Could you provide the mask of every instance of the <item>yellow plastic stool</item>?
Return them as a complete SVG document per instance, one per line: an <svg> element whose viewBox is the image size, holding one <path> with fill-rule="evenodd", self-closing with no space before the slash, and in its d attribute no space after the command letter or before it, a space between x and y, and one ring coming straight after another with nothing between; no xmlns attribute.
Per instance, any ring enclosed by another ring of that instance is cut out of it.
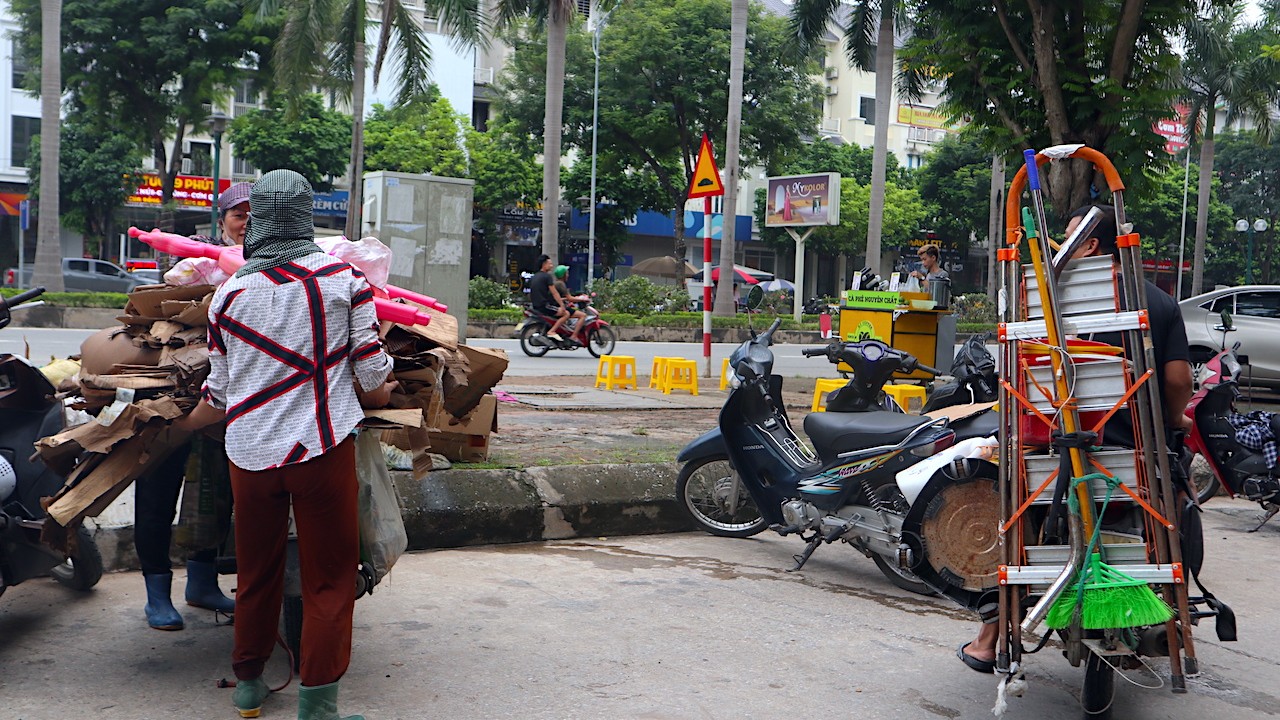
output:
<svg viewBox="0 0 1280 720"><path fill-rule="evenodd" d="M825 411L826 395L830 392L845 386L849 381L845 379L836 379L820 378L816 380L811 412L816 412Z"/></svg>
<svg viewBox="0 0 1280 720"><path fill-rule="evenodd" d="M912 384L886 384L881 387L884 392L894 398L895 402L906 412L910 412L910 400L913 398L918 398L922 409L926 399L926 388L920 385Z"/></svg>
<svg viewBox="0 0 1280 720"><path fill-rule="evenodd" d="M723 390L728 387L729 369L729 358L724 358L722 361L722 365L720 377L719 389Z"/></svg>
<svg viewBox="0 0 1280 720"><path fill-rule="evenodd" d="M667 373L663 390L664 394L670 394L672 390L688 390L693 395L698 396L699 392L697 374L697 361L680 358L668 358L667 367Z"/></svg>
<svg viewBox="0 0 1280 720"><path fill-rule="evenodd" d="M636 388L635 357L630 356L604 355L599 358L595 387L599 388L603 383L606 389L625 388Z"/></svg>
<svg viewBox="0 0 1280 720"><path fill-rule="evenodd" d="M664 389L668 363L671 357L654 357L650 375L649 388L656 388L660 390Z"/></svg>

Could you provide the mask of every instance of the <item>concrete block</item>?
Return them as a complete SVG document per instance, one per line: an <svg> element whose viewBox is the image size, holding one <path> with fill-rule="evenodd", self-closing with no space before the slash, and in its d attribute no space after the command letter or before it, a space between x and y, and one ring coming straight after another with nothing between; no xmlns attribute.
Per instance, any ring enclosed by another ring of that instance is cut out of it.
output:
<svg viewBox="0 0 1280 720"><path fill-rule="evenodd" d="M392 476L397 490L411 550L497 543L522 542L541 539L543 528L542 503L535 491L515 470L443 470L430 472L421 482L415 482L408 472L393 472Z"/></svg>
<svg viewBox="0 0 1280 720"><path fill-rule="evenodd" d="M623 465L589 465L530 468L524 472L549 508L555 508L564 525L547 523L545 539L573 537L630 535L685 531L695 529L675 498L675 483L678 470L676 464L627 464Z"/></svg>

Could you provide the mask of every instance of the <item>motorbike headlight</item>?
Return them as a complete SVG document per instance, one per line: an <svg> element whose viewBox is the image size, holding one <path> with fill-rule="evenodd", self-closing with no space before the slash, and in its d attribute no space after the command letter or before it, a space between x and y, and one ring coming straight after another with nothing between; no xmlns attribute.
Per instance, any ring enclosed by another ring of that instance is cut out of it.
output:
<svg viewBox="0 0 1280 720"><path fill-rule="evenodd" d="M728 386L732 389L738 389L742 384L742 380L735 372L731 372L727 379Z"/></svg>

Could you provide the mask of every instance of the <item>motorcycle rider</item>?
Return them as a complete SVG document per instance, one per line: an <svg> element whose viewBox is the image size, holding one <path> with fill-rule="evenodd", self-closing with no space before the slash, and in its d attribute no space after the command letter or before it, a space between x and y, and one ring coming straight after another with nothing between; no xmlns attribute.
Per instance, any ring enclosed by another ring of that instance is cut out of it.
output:
<svg viewBox="0 0 1280 720"><path fill-rule="evenodd" d="M555 286L552 274L553 262L549 255L544 254L538 257L538 271L530 281L530 302L536 312L555 318L555 322L549 330L546 336L557 342L563 342L563 338L557 333L569 319L569 312L564 308L565 303Z"/></svg>
<svg viewBox="0 0 1280 720"><path fill-rule="evenodd" d="M587 295L572 295L565 281L569 267L564 265L557 265L554 270L554 286L561 299L563 309L570 314L568 322L582 321L586 316L585 312L578 308L576 303L588 300ZM575 324L570 328L577 328Z"/></svg>
<svg viewBox="0 0 1280 720"><path fill-rule="evenodd" d="M1193 394L1193 386L1189 347L1182 317L1176 300L1147 279L1145 283L1150 332L1155 354L1155 372L1165 417L1165 426L1168 430L1189 429L1192 421L1183 414ZM994 673L996 646L999 632L995 606L980 611L984 622L975 639L957 648L957 656L968 668L984 673ZM1117 259L1115 212L1113 206L1097 204L1103 216L1094 232L1072 257L1077 258L1110 254ZM1107 424L1103 432L1105 444L1134 447L1131 412L1117 412ZM1079 208L1070 215L1066 230L1068 238L1095 205L1091 204ZM1117 332L1096 334L1089 339L1115 346L1123 346L1123 335Z"/></svg>

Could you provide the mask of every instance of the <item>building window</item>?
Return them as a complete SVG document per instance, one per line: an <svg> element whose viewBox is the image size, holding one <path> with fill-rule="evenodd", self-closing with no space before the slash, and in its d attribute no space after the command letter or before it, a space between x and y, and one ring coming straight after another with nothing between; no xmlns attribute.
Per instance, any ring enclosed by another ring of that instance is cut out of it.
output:
<svg viewBox="0 0 1280 720"><path fill-rule="evenodd" d="M23 89L25 76L29 68L19 50L19 44L15 41L11 41L11 48L12 87L16 89Z"/></svg>
<svg viewBox="0 0 1280 720"><path fill-rule="evenodd" d="M240 157L235 157L233 161L233 166L232 171L234 176L238 177L247 176L251 177L256 176L257 170L250 162Z"/></svg>
<svg viewBox="0 0 1280 720"><path fill-rule="evenodd" d="M473 128L480 132L487 132L490 115L490 103L483 101L473 101L472 116Z"/></svg>
<svg viewBox="0 0 1280 720"><path fill-rule="evenodd" d="M773 250L768 250L747 248L744 252L744 264L749 267L771 273L775 272L775 263L776 255Z"/></svg>
<svg viewBox="0 0 1280 720"><path fill-rule="evenodd" d="M237 117L246 113L260 108L260 98L254 87L252 79L243 79L234 87L234 102L233 115Z"/></svg>
<svg viewBox="0 0 1280 720"><path fill-rule="evenodd" d="M868 125L875 125L875 98L861 97L859 101L859 117Z"/></svg>
<svg viewBox="0 0 1280 720"><path fill-rule="evenodd" d="M204 177L212 176L213 163L212 154L212 143L192 142L182 164L183 173Z"/></svg>
<svg viewBox="0 0 1280 720"><path fill-rule="evenodd" d="M11 116L11 167L27 167L31 142L32 138L40 134L40 119L20 116Z"/></svg>

